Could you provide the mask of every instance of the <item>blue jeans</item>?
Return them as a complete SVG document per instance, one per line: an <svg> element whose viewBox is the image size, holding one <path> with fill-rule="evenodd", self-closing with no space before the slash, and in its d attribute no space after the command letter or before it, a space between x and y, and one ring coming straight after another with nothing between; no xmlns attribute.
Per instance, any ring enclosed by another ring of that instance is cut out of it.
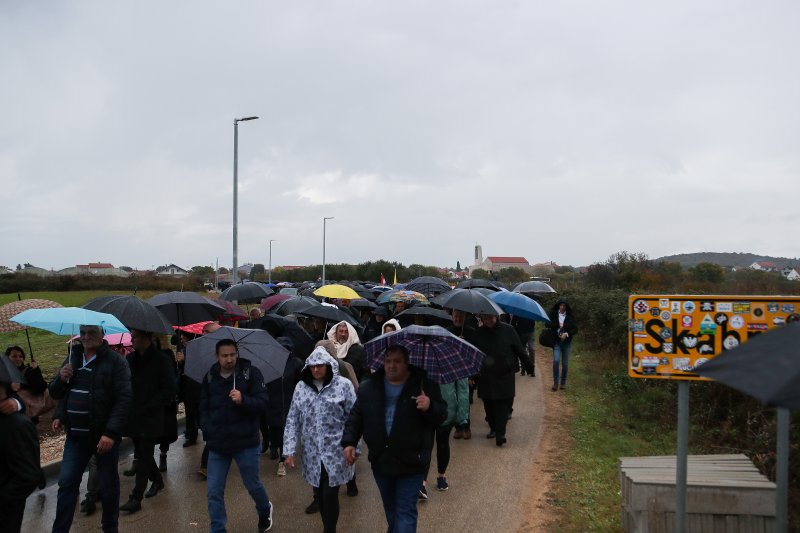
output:
<svg viewBox="0 0 800 533"><path fill-rule="evenodd" d="M423 473L398 476L389 476L381 474L373 469L373 474L381 496L388 525L387 533L415 533L417 529L417 523L418 513L417 508L418 496L424 477Z"/></svg>
<svg viewBox="0 0 800 533"><path fill-rule="evenodd" d="M227 517L224 499L224 491L231 462L235 460L245 487L256 504L256 509L259 517L269 512L270 503L266 490L259 477L259 459L260 445L252 448L242 450L232 455L223 455L210 450L208 460L207 494L208 502L208 510L211 523L211 532L216 533L225 533Z"/></svg>
<svg viewBox="0 0 800 533"><path fill-rule="evenodd" d="M120 486L118 470L119 445L116 441L111 450L103 454L96 454L97 441L89 436L74 436L68 433L66 438L59 478L59 486L57 498L56 515L52 529L52 533L65 533L69 531L73 520L78 499L81 480L84 472L92 456L96 456L98 481L101 489L102 513L102 529L106 532L114 532L118 531Z"/></svg>
<svg viewBox="0 0 800 533"><path fill-rule="evenodd" d="M559 385L559 366L561 366L560 384L564 385L567 379L569 355L571 350L571 341L565 342L558 341L553 350L554 357L553 362L553 373L554 385Z"/></svg>

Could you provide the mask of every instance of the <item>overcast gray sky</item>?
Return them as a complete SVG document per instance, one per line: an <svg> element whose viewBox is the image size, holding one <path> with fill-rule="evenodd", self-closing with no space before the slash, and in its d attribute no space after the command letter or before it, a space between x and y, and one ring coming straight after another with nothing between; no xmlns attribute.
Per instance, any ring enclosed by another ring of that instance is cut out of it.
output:
<svg viewBox="0 0 800 533"><path fill-rule="evenodd" d="M383 259L443 266L471 265L474 244L482 244L485 255L510 255L579 266L603 260L616 251L644 252L652 257L694 251L734 251L800 257L794 234L800 223L800 71L797 67L799 4L793 1L680 1L661 4L637 1L336 1L34 2L0 1L0 193L3 234L0 264L61 268L95 260L142 268L161 265L231 264L233 118L252 115L262 118L239 125L239 263L268 261L268 241L273 238L273 266L322 263L323 216L336 217L327 224L327 262L336 263Z"/></svg>

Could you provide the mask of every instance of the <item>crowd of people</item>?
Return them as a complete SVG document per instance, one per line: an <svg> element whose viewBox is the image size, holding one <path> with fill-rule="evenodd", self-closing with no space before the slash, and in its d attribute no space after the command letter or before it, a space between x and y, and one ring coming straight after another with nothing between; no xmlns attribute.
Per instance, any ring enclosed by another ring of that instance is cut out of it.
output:
<svg viewBox="0 0 800 533"><path fill-rule="evenodd" d="M472 439L470 406L477 391L490 432L485 436L501 448L508 442L507 427L512 414L517 372L535 377L533 321L447 309L453 323L446 329L486 354L479 374L447 383L436 383L411 363L407 347L389 344L380 369L367 368L364 344L384 334L402 330L398 305L379 305L371 309L354 309L346 301L335 303L358 320L330 324L319 318L283 317L300 325L308 338L286 335L256 308L240 327L264 328L290 353L282 377L269 382L238 350L236 341L224 338L215 344L215 362L199 383L185 375L186 345L196 337L212 333L221 327L216 321L203 324L202 331L180 327L171 340L142 330L131 330L131 347L109 345L100 326L83 325L63 364L48 385L36 363L25 364L25 351L16 345L6 350L6 356L25 378L21 383L0 383L0 510L3 531L20 531L27 495L43 485L35 417L26 416L26 394L45 395L57 402L51 428L66 431L53 532L69 532L78 506L81 479L88 467L90 480L79 511L88 516L102 506L101 528L106 532L118 531L119 512L140 512L144 499L156 497L163 488L169 447L178 440L177 412L180 401L186 413L182 447L195 446L201 433L205 444L198 473L207 480L207 507L212 532L225 531L227 519L224 494L231 462L237 462L243 484L255 504L259 533L273 528L273 506L259 475L261 455L277 461L277 476L301 464L303 480L311 486L311 502L304 511L320 515L324 533L335 532L340 512L339 488L344 485L350 498L359 495L354 466L365 442L373 476L381 496L389 532L416 532L418 502L428 499L428 478L436 450L436 490L448 491L447 469L451 459L450 439ZM578 327L570 306L563 299L554 306L544 327L553 330L557 339L553 348L553 391L565 388L570 348ZM134 487L120 506L119 448L122 437L132 438L135 459L122 475L135 476ZM154 457L156 445L160 451L158 463ZM425 325L424 315L415 322Z"/></svg>

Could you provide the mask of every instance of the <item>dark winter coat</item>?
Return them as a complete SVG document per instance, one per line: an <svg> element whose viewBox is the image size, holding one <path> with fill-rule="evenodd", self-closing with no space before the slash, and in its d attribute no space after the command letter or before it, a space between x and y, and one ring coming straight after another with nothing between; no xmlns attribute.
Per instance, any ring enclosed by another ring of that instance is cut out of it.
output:
<svg viewBox="0 0 800 533"><path fill-rule="evenodd" d="M221 377L219 363L214 364L204 378L201 387L200 414L200 426L209 449L219 454L231 456L245 449L257 447L260 443L260 415L265 410L268 399L263 377L260 371L246 359L239 358L233 375L226 378ZM236 389L242 393L242 403L237 405L228 397L234 386L234 374Z"/></svg>
<svg viewBox="0 0 800 533"><path fill-rule="evenodd" d="M559 335L564 332L568 333L567 339L563 341L558 341L566 344L571 342L573 338L577 333L578 329L572 309L568 302L564 299L560 299L551 309L549 315L550 320L546 325L547 328L556 330ZM558 314L560 305L562 303L566 304L566 315L563 328L559 328L559 318Z"/></svg>
<svg viewBox="0 0 800 533"><path fill-rule="evenodd" d="M410 374L397 401L391 432L388 436L385 427L385 372L381 368L361 383L357 395L357 400L349 415L341 442L342 447L356 446L362 435L369 449L368 458L374 470L385 475L425 474L426 465L430 462L435 428L444 421L448 408L442 399L438 385L427 378L423 370L410 366ZM422 389L432 402L427 412L417 410L415 398Z"/></svg>
<svg viewBox="0 0 800 533"><path fill-rule="evenodd" d="M168 349L161 349L166 356L173 374L173 384L174 386L172 399L165 405L162 430L158 443L167 445L175 442L178 438L178 430L177 417L178 409L177 392L180 386L181 377L179 373L178 366L173 351Z"/></svg>
<svg viewBox="0 0 800 533"><path fill-rule="evenodd" d="M105 340L97 352L93 370L90 392L90 429L92 438L99 441L100 437L104 435L116 441L121 439L127 422L133 396L132 392L130 370L125 358L110 348ZM66 411L66 399L71 387L71 383L64 383L57 372L49 387L50 397L60 401L52 418L61 420L68 430L69 421ZM71 363L73 369L79 369L83 363L83 348L78 345L62 364Z"/></svg>
<svg viewBox="0 0 800 533"><path fill-rule="evenodd" d="M289 410L295 388L300 379L300 374L304 366L304 361L290 354L285 367L283 377L267 383L266 388L269 401L267 402L266 415L267 426L284 426Z"/></svg>
<svg viewBox="0 0 800 533"><path fill-rule="evenodd" d="M44 394L47 389L48 385L44 379L40 367L33 368L27 365L22 373L26 383L21 385L21 388L27 388L32 393L38 395Z"/></svg>
<svg viewBox="0 0 800 533"><path fill-rule="evenodd" d="M39 440L35 426L26 416L19 412L8 415L0 414L0 516L4 516L4 510L12 502L26 499L36 488L43 479L43 475L40 466Z"/></svg>
<svg viewBox="0 0 800 533"><path fill-rule="evenodd" d="M135 351L126 356L130 368L133 394L133 398L128 419L125 435L135 437L144 437L156 440L163 434L165 408L174 402L175 394L175 382L174 371L166 354L153 344L143 354Z"/></svg>
<svg viewBox="0 0 800 533"><path fill-rule="evenodd" d="M515 397L515 373L519 371L519 357L526 355L517 333L513 327L498 320L495 327L491 328L484 326L478 328L472 336L471 342L486 355L483 361L480 373L477 381L479 397L492 400L509 399Z"/></svg>

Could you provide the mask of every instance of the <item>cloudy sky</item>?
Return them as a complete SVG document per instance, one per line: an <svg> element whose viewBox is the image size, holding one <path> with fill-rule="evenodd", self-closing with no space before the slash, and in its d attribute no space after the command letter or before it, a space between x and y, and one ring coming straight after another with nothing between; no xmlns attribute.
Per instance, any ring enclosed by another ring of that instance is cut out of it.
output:
<svg viewBox="0 0 800 533"><path fill-rule="evenodd" d="M0 1L0 216L3 230L0 264L59 268L96 260L142 268L164 265L232 264L233 118L258 114L260 119L239 125L239 263L268 261L268 241L273 238L273 266L319 264L322 260L323 217L336 217L327 223L327 263L383 259L443 266L471 265L474 244L481 244L485 255L511 255L578 266L604 260L615 251L645 252L651 257L695 251L734 251L800 257L794 235L800 224L800 71L797 67L799 4L793 1L681 1L656 4L637 1L332 1L36 2Z"/></svg>

